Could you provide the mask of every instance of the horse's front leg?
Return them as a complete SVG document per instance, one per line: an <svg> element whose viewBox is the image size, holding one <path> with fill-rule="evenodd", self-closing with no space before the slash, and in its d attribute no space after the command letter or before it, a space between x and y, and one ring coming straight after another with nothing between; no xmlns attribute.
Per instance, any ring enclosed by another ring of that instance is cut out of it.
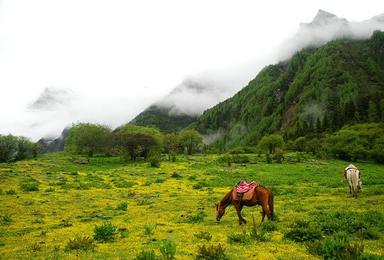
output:
<svg viewBox="0 0 384 260"><path fill-rule="evenodd" d="M246 224L246 220L241 216L241 212L243 205L240 204L240 202L237 202L233 203L237 213L239 220L239 225L243 224L242 223Z"/></svg>

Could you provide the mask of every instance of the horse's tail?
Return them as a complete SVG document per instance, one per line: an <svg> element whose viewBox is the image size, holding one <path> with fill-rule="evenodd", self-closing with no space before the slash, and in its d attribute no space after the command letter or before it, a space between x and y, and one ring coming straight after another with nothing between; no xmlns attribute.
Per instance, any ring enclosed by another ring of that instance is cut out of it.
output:
<svg viewBox="0 0 384 260"><path fill-rule="evenodd" d="M353 171L350 177L351 177L351 181L353 193L353 196L357 197L358 188L359 182L358 173L357 171Z"/></svg>
<svg viewBox="0 0 384 260"><path fill-rule="evenodd" d="M270 213L270 219L273 220L274 218L274 199L273 194L274 193L270 192L270 196L269 197L268 202Z"/></svg>

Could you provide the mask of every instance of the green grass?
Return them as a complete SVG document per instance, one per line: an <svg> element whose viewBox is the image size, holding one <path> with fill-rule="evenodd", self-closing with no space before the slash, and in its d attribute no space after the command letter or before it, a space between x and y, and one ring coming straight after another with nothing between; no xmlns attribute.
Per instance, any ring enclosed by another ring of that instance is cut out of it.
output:
<svg viewBox="0 0 384 260"><path fill-rule="evenodd" d="M265 164L265 158L249 154L250 163L233 164L228 167L226 163L220 162L218 155L198 155L190 157L178 156L176 162L162 162L159 168L150 167L149 163L141 161L134 163L126 162L116 157L93 157L87 165L72 164L71 156L61 153L41 155L39 158L10 164L0 164L0 229L0 259L28 259L32 258L53 259L78 259L133 258L143 252L153 252L160 257L164 241L174 241L177 259L189 259L197 257L202 246L213 248L220 244L225 248L225 255L232 259L287 259L319 259L310 253L306 243L321 237L321 252L328 243L341 234L349 238L351 245L364 244L364 254L384 255L384 166L367 162L355 163L363 173L363 191L356 200L350 196L348 187L342 177L341 173L347 162L334 160L316 160L310 157L299 163ZM275 210L277 221L259 227L261 219L261 207L243 208L243 215L249 222L239 227L236 213L233 207L228 208L220 223L215 222L215 203L222 198L227 191L242 178L252 179L273 190L275 197ZM93 242L87 239L94 237L94 229L103 225L110 222L113 226L113 239ZM252 228L252 216L256 217L257 232L267 232L268 239L250 239ZM79 237L88 238L82 241L72 240ZM81 250L89 245L92 250ZM312 229L319 233L313 236ZM175 172L182 177L175 178ZM248 233L247 239L241 236Z"/></svg>

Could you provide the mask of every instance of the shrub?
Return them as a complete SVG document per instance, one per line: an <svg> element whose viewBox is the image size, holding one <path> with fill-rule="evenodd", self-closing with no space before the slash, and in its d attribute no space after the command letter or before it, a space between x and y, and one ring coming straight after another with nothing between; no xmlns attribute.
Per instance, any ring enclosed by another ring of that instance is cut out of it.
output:
<svg viewBox="0 0 384 260"><path fill-rule="evenodd" d="M246 155L235 154L231 157L234 158L231 160L235 163L248 163L250 161L248 156Z"/></svg>
<svg viewBox="0 0 384 260"><path fill-rule="evenodd" d="M316 241L312 243L307 244L306 246L309 252L314 255L318 255L325 259L359 259L362 255L364 250L364 246L360 244L350 244L348 240L342 235L338 235L333 237L328 238L322 241Z"/></svg>
<svg viewBox="0 0 384 260"><path fill-rule="evenodd" d="M118 204L116 208L116 210L118 210L127 211L128 205L128 203L126 202L122 202Z"/></svg>
<svg viewBox="0 0 384 260"><path fill-rule="evenodd" d="M376 144L372 150L370 154L371 158L377 163L379 163L384 164L384 144Z"/></svg>
<svg viewBox="0 0 384 260"><path fill-rule="evenodd" d="M2 216L1 220L2 224L7 225L9 225L12 221L12 215L8 213L6 213Z"/></svg>
<svg viewBox="0 0 384 260"><path fill-rule="evenodd" d="M266 163L271 164L272 163L272 159L270 154L268 153L266 153L265 157L266 155Z"/></svg>
<svg viewBox="0 0 384 260"><path fill-rule="evenodd" d="M138 253L134 259L137 260L158 260L160 259L155 253L153 250L149 251L146 251L144 250L139 253Z"/></svg>
<svg viewBox="0 0 384 260"><path fill-rule="evenodd" d="M33 252L37 252L42 250L42 245L38 242L33 243L30 247L30 248Z"/></svg>
<svg viewBox="0 0 384 260"><path fill-rule="evenodd" d="M313 241L318 240L322 238L322 234L320 230L310 227L306 228L300 227L296 228L294 228L287 232L284 236L287 239L297 242Z"/></svg>
<svg viewBox="0 0 384 260"><path fill-rule="evenodd" d="M151 167L159 168L161 164L161 154L157 153L151 153L148 160L149 160Z"/></svg>
<svg viewBox="0 0 384 260"><path fill-rule="evenodd" d="M161 246L160 247L160 251L162 255L164 260L171 260L175 259L176 249L176 244L173 242L169 240L164 240Z"/></svg>
<svg viewBox="0 0 384 260"><path fill-rule="evenodd" d="M275 153L273 155L273 159L278 163L282 163L284 159L284 154L283 150L279 149L276 149Z"/></svg>
<svg viewBox="0 0 384 260"><path fill-rule="evenodd" d="M245 244L250 242L248 234L245 232L241 233L231 233L227 236L230 243L238 243Z"/></svg>
<svg viewBox="0 0 384 260"><path fill-rule="evenodd" d="M204 231L200 231L202 232L196 233L193 235L198 239L209 241L212 239L212 235L208 232Z"/></svg>
<svg viewBox="0 0 384 260"><path fill-rule="evenodd" d="M42 217L39 217L35 218L32 222L32 224L44 224L45 222L43 218Z"/></svg>
<svg viewBox="0 0 384 260"><path fill-rule="evenodd" d="M155 183L162 183L166 181L166 179L162 178L156 178L154 182Z"/></svg>
<svg viewBox="0 0 384 260"><path fill-rule="evenodd" d="M357 234L361 239L374 240L380 239L379 238L378 234L368 229L364 228L360 229L357 233Z"/></svg>
<svg viewBox="0 0 384 260"><path fill-rule="evenodd" d="M20 187L23 191L27 192L32 191L39 191L39 184L37 182L33 181L29 182L24 182L20 183Z"/></svg>
<svg viewBox="0 0 384 260"><path fill-rule="evenodd" d="M277 226L276 223L269 221L265 221L267 222L263 222L261 226L261 230L268 232L276 231L277 230Z"/></svg>
<svg viewBox="0 0 384 260"><path fill-rule="evenodd" d="M207 213L203 211L201 211L197 213L192 215L187 216L187 222L190 223L198 223L202 222L207 215Z"/></svg>
<svg viewBox="0 0 384 260"><path fill-rule="evenodd" d="M202 189L205 185L206 184L202 182L198 182L194 184L193 184L192 188L195 189L200 190L198 189Z"/></svg>
<svg viewBox="0 0 384 260"><path fill-rule="evenodd" d="M179 172L175 171L171 176L173 178L181 178L182 177Z"/></svg>
<svg viewBox="0 0 384 260"><path fill-rule="evenodd" d="M300 228L308 228L310 223L308 221L299 219L300 220L296 220L293 225L293 227Z"/></svg>
<svg viewBox="0 0 384 260"><path fill-rule="evenodd" d="M249 234L250 238L251 238L260 242L265 242L270 240L270 238L267 232L261 229L262 230L255 229L251 229L251 230Z"/></svg>
<svg viewBox="0 0 384 260"><path fill-rule="evenodd" d="M8 195L15 195L16 193L17 192L13 189L12 189L5 191L5 194Z"/></svg>
<svg viewBox="0 0 384 260"><path fill-rule="evenodd" d="M231 165L233 161L233 156L227 153L223 155L219 158L220 163L221 162L226 163L228 167L231 166Z"/></svg>
<svg viewBox="0 0 384 260"><path fill-rule="evenodd" d="M92 237L86 236L77 236L74 238L69 240L65 248L66 251L77 250L81 250L86 251L90 250L92 251L94 250L96 246L94 242L95 242Z"/></svg>
<svg viewBox="0 0 384 260"><path fill-rule="evenodd" d="M267 232L265 230L261 229L257 229L257 227L254 216L252 216L253 223L252 228L249 234L250 238L261 242L265 242L269 240L269 236Z"/></svg>
<svg viewBox="0 0 384 260"><path fill-rule="evenodd" d="M219 244L215 246L213 245L209 246L203 245L198 247L198 250L196 258L198 260L208 260L206 259L213 260L225 260L230 259L226 256L225 252L225 248L220 244Z"/></svg>
<svg viewBox="0 0 384 260"><path fill-rule="evenodd" d="M95 226L94 231L94 235L93 237L96 241L101 242L108 242L113 241L115 240L116 230L117 230L115 226L110 222L104 222L103 224L99 226L97 225Z"/></svg>
<svg viewBox="0 0 384 260"><path fill-rule="evenodd" d="M156 225L145 225L144 228L144 235L147 235L148 236L153 234L156 227Z"/></svg>

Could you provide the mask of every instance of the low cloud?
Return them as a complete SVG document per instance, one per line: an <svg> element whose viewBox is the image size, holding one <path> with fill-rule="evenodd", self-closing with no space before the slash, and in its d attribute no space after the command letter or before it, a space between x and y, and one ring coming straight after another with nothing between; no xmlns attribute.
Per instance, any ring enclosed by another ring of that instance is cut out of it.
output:
<svg viewBox="0 0 384 260"><path fill-rule="evenodd" d="M70 106L73 101L75 97L73 91L69 89L65 88L51 87L46 87L41 94L33 103L28 106L28 110L33 111L50 111L60 109L60 107L63 107Z"/></svg>
<svg viewBox="0 0 384 260"><path fill-rule="evenodd" d="M370 37L375 30L384 30L384 14L379 15L367 20L359 22L351 22L344 18L340 18L333 14L322 10L319 10L311 23L301 23L298 32L291 38L287 39L285 43L282 46L279 52L279 59L284 60L288 59L296 52L303 48L311 46L318 47L332 40L345 37L355 39L365 39Z"/></svg>

